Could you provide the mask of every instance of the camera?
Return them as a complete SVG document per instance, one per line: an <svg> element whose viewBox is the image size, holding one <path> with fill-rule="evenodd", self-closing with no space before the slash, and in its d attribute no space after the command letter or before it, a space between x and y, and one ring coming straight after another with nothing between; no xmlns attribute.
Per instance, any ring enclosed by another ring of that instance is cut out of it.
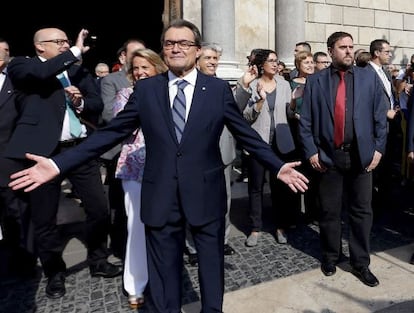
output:
<svg viewBox="0 0 414 313"><path fill-rule="evenodd" d="M89 37L85 39L84 44L86 46L90 46L92 48L96 46L97 38L97 36L96 35L93 35L89 36Z"/></svg>

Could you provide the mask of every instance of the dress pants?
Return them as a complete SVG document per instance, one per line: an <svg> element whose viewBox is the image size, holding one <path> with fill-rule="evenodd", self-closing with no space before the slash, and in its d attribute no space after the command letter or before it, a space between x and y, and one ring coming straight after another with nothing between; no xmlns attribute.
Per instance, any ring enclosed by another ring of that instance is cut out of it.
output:
<svg viewBox="0 0 414 313"><path fill-rule="evenodd" d="M269 183L272 201L272 216L275 221L277 228L286 228L291 225L297 220L300 209L300 194L295 194L282 182L277 179L275 175L269 174ZM249 161L248 175L249 179L248 183L249 203L249 215L251 226L251 232L255 231L260 232L263 224L262 220L263 198L263 192L265 180L266 168L254 158L250 156ZM284 156L278 155L280 158L286 160L291 159L289 154Z"/></svg>
<svg viewBox="0 0 414 313"><path fill-rule="evenodd" d="M161 227L154 227L146 226L146 233L149 275L149 285L155 308L157 313L177 313L181 312L183 256L185 242L186 222L178 201L171 211L167 224ZM200 290L201 296L202 313L222 312L224 288L224 255L223 251L224 241L224 214L222 218L201 226L190 226L198 255Z"/></svg>
<svg viewBox="0 0 414 313"><path fill-rule="evenodd" d="M124 192L127 221L127 228L128 232L124 265L123 282L124 288L129 295L139 295L143 294L148 281L147 258L145 236L145 227L141 220L140 214L141 208L141 183L134 180L122 180L122 184Z"/></svg>
<svg viewBox="0 0 414 313"><path fill-rule="evenodd" d="M228 164L224 169L224 172L226 185L227 205L227 209L225 217L225 236L224 243L228 245L228 240L230 235L231 229L230 212L232 196L231 191L231 180L232 164ZM186 237L186 247L189 253L192 254L197 254L193 238L190 231L190 228L187 224Z"/></svg>
<svg viewBox="0 0 414 313"><path fill-rule="evenodd" d="M31 233L30 217L26 197L27 196L24 192L14 191L8 187L0 187L0 224L2 231L3 238L2 243L4 245L13 253L17 256L27 254L34 253L33 240L33 236Z"/></svg>
<svg viewBox="0 0 414 313"><path fill-rule="evenodd" d="M70 171L66 176L77 191L84 206L86 217L84 232L85 239L88 252L87 259L89 265L95 265L105 261L108 255L107 246L107 239L109 227L109 213L101 179L100 170L100 166L97 161L93 160ZM31 214L34 230L35 240L39 255L45 275L49 277L66 270L66 266L62 258L62 254L64 247L64 243L59 233L56 220L61 190L61 183L64 178L60 176L50 182L45 184L34 190L29 194Z"/></svg>
<svg viewBox="0 0 414 313"><path fill-rule="evenodd" d="M342 235L341 214L344 203L348 210L350 263L355 268L365 267L369 265L370 261L370 235L373 217L371 204L372 196L372 172L367 172L358 166L358 160L352 156L352 152L345 152L341 150L336 150L334 160L336 165L320 175L318 191L320 199L321 213L319 226L322 251L322 262L334 263L338 262L342 251L342 244L341 239Z"/></svg>

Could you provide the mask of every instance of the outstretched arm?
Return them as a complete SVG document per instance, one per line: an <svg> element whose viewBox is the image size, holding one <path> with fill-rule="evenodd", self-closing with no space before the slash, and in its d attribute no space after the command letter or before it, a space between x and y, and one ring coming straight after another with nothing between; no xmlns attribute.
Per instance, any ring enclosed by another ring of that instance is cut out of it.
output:
<svg viewBox="0 0 414 313"><path fill-rule="evenodd" d="M300 160L295 162L289 162L284 164L280 169L276 177L290 187L290 189L296 193L297 191L305 192L308 188L307 183L308 185L309 181L303 174L293 168L295 168L301 164Z"/></svg>
<svg viewBox="0 0 414 313"><path fill-rule="evenodd" d="M41 185L51 180L59 175L59 170L52 160L38 155L26 153L26 158L34 161L37 163L31 167L15 173L10 176L11 180L8 186L15 190L25 188L24 191L29 192L35 189Z"/></svg>

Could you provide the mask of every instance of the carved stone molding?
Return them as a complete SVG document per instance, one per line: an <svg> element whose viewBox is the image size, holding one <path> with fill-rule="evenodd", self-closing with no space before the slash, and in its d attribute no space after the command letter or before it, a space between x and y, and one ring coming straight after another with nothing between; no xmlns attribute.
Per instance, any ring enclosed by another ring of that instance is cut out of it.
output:
<svg viewBox="0 0 414 313"><path fill-rule="evenodd" d="M165 0L164 5L164 10L163 19L164 25L166 25L172 20L182 18L183 14L182 5L182 0Z"/></svg>

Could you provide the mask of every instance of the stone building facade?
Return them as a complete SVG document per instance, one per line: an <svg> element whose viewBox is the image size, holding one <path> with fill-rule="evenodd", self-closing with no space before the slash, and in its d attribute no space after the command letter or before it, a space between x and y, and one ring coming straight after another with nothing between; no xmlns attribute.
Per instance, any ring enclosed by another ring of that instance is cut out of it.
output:
<svg viewBox="0 0 414 313"><path fill-rule="evenodd" d="M326 51L326 39L332 32L340 30L351 33L354 39L355 49L362 48L368 48L371 41L378 38L386 38L394 49L392 63L401 66L407 63L410 57L414 52L414 7L411 1L403 0L171 0L165 2L165 19L180 16L193 22L202 30L204 40L220 44L224 49L219 72L225 77L239 76L246 63L246 57L252 48L258 47L275 49L278 53L280 59L289 65L293 65L293 53L295 42L306 41L311 44L313 52L320 51Z"/></svg>

